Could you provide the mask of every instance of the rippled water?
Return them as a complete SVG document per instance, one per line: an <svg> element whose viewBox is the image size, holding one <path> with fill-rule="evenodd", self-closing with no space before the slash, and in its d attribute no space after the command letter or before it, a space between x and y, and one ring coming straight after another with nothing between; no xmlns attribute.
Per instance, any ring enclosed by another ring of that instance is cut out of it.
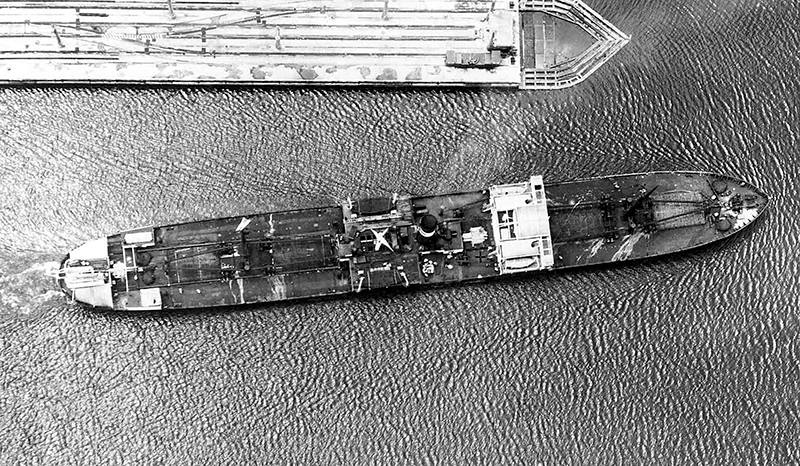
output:
<svg viewBox="0 0 800 466"><path fill-rule="evenodd" d="M497 90L30 88L0 88L0 463L90 463L157 460L174 464L204 460L273 463L609 463L795 463L800 461L800 365L798 277L798 124L800 12L792 1L592 0L593 7L634 38L611 62L578 88L553 93ZM42 272L67 250L100 234L141 225L329 203L345 197L402 191L417 194L470 189L540 173L551 180L657 169L712 170L748 179L767 191L775 201L764 219L730 242L689 254L645 263L448 288L271 306L224 313L169 314L162 317L120 316L93 312L66 303Z"/></svg>

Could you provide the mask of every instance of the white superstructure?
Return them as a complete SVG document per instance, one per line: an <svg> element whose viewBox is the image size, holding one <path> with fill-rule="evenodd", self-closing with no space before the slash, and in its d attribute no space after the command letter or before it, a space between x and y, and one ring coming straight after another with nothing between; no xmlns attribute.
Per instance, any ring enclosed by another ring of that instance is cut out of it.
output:
<svg viewBox="0 0 800 466"><path fill-rule="evenodd" d="M67 289L71 290L73 299L96 307L113 308L113 302L111 278L108 272L108 242L106 237L101 237L87 242L69 253L69 257L65 262L59 276Z"/></svg>
<svg viewBox="0 0 800 466"><path fill-rule="evenodd" d="M533 176L528 182L493 186L490 190L490 204L493 230L496 246L497 259L501 274L534 271L553 267L552 243L543 181L541 176Z"/></svg>

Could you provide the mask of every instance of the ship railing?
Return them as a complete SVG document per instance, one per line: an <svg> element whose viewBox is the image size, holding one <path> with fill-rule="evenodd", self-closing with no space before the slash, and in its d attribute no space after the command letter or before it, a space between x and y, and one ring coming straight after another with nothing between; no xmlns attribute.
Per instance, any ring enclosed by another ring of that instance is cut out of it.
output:
<svg viewBox="0 0 800 466"><path fill-rule="evenodd" d="M579 26L596 39L595 43L578 56L566 61L545 69L523 68L521 87L527 89L558 89L572 86L584 80L598 69L620 50L631 38L621 31L580 0L528 0L519 5L520 11L535 11L542 12L572 23Z"/></svg>
<svg viewBox="0 0 800 466"><path fill-rule="evenodd" d="M580 56L574 59L547 69L525 69L524 78L527 84L526 88L545 89L558 89L572 86L584 80L593 73L625 45L621 43L611 47L607 47L597 44L589 49Z"/></svg>
<svg viewBox="0 0 800 466"><path fill-rule="evenodd" d="M602 38L609 40L628 40L631 38L624 33L581 0L528 0L520 4L520 11L540 11L567 19L586 28L590 28L597 33L602 33Z"/></svg>

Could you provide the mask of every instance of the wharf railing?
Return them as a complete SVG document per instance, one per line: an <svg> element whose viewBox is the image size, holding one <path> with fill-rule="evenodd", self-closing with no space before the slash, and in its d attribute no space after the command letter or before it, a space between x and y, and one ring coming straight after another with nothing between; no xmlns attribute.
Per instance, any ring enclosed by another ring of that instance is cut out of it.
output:
<svg viewBox="0 0 800 466"><path fill-rule="evenodd" d="M540 12L579 26L595 39L595 43L577 56L546 68L525 67L523 63L521 82L521 89L559 89L572 86L583 81L611 58L629 42L630 37L624 33L580 0L527 0L520 3L519 8L520 12Z"/></svg>

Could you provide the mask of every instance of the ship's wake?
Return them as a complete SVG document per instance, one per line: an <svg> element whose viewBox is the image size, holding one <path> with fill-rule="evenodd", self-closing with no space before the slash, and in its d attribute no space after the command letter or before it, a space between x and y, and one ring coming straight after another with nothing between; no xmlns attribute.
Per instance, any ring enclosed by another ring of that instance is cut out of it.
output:
<svg viewBox="0 0 800 466"><path fill-rule="evenodd" d="M52 274L58 270L59 263L55 261L29 263L27 267L13 269L6 266L0 271L0 319L27 318L33 318L39 316L44 310L57 304L63 295L51 277Z"/></svg>

